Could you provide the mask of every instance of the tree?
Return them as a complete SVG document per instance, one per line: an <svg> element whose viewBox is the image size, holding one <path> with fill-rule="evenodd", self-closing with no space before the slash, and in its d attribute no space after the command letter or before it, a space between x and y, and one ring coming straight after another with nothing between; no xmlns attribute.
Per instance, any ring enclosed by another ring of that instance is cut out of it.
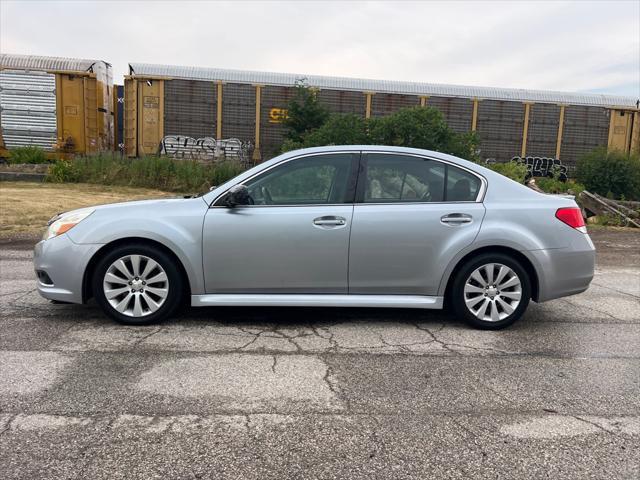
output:
<svg viewBox="0 0 640 480"><path fill-rule="evenodd" d="M286 138L294 142L301 142L305 134L307 134L323 125L328 119L330 114L329 110L318 100L316 92L301 82L298 82L295 87L295 94L293 99L289 102L287 115L283 121L288 130Z"/></svg>

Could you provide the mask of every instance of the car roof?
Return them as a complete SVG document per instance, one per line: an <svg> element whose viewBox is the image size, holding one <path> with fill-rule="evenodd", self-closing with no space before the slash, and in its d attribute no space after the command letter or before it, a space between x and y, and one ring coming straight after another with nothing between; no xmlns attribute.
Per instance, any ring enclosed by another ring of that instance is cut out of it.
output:
<svg viewBox="0 0 640 480"><path fill-rule="evenodd" d="M312 147L290 151L273 158L278 161L295 156L306 155L316 153L324 153L338 151L361 151L366 152L379 151L389 153L403 153L427 156L438 159L449 161L475 170L479 166L476 163L448 154L436 151L409 147L381 145L331 145L333 146Z"/></svg>

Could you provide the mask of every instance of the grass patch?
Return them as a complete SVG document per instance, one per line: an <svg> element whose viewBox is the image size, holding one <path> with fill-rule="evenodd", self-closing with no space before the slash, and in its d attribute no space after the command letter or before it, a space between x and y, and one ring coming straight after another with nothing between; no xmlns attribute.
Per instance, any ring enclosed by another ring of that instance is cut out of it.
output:
<svg viewBox="0 0 640 480"><path fill-rule="evenodd" d="M104 186L85 184L49 184L25 182L0 182L0 238L30 238L39 237L44 231L47 221L53 216L58 213L88 206L126 201L176 196L176 194L157 190L116 186Z"/></svg>
<svg viewBox="0 0 640 480"><path fill-rule="evenodd" d="M141 158L122 158L118 156L104 155L98 155L70 160L59 160L50 167L46 182L59 183L94 183L104 185L113 185L143 187L175 192L189 192L193 193L205 191L215 185L219 185L241 173L244 169L239 163L230 161L213 164L206 164L191 160L175 160L170 158L150 156Z"/></svg>
<svg viewBox="0 0 640 480"><path fill-rule="evenodd" d="M42 164L48 162L47 156L44 150L35 146L25 146L11 149L9 152L8 163L11 164Z"/></svg>

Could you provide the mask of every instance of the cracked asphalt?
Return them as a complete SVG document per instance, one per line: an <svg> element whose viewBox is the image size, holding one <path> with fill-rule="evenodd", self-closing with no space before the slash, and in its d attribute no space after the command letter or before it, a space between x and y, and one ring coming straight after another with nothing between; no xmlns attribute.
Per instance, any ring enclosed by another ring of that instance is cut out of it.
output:
<svg viewBox="0 0 640 480"><path fill-rule="evenodd" d="M597 230L591 233L598 249L597 273L590 289L583 294L530 307L525 317L511 328L497 332L474 331L441 312L371 309L255 309L241 308L187 309L179 318L154 328L121 327L104 318L96 306L53 305L35 293L30 245L0 244L0 479L155 479L280 479L469 478L640 479L640 234L628 231Z"/></svg>

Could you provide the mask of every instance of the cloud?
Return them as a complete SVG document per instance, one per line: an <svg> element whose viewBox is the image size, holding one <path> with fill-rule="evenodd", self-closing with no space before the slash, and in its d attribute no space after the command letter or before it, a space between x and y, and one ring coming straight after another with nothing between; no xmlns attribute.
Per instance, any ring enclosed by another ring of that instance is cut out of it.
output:
<svg viewBox="0 0 640 480"><path fill-rule="evenodd" d="M42 1L19 2L3 0L0 4L0 49L4 52L104 59L112 63L117 82L127 72L127 62L156 63L460 84L576 91L593 91L640 96L640 1L568 2L315 2L108 2Z"/></svg>

